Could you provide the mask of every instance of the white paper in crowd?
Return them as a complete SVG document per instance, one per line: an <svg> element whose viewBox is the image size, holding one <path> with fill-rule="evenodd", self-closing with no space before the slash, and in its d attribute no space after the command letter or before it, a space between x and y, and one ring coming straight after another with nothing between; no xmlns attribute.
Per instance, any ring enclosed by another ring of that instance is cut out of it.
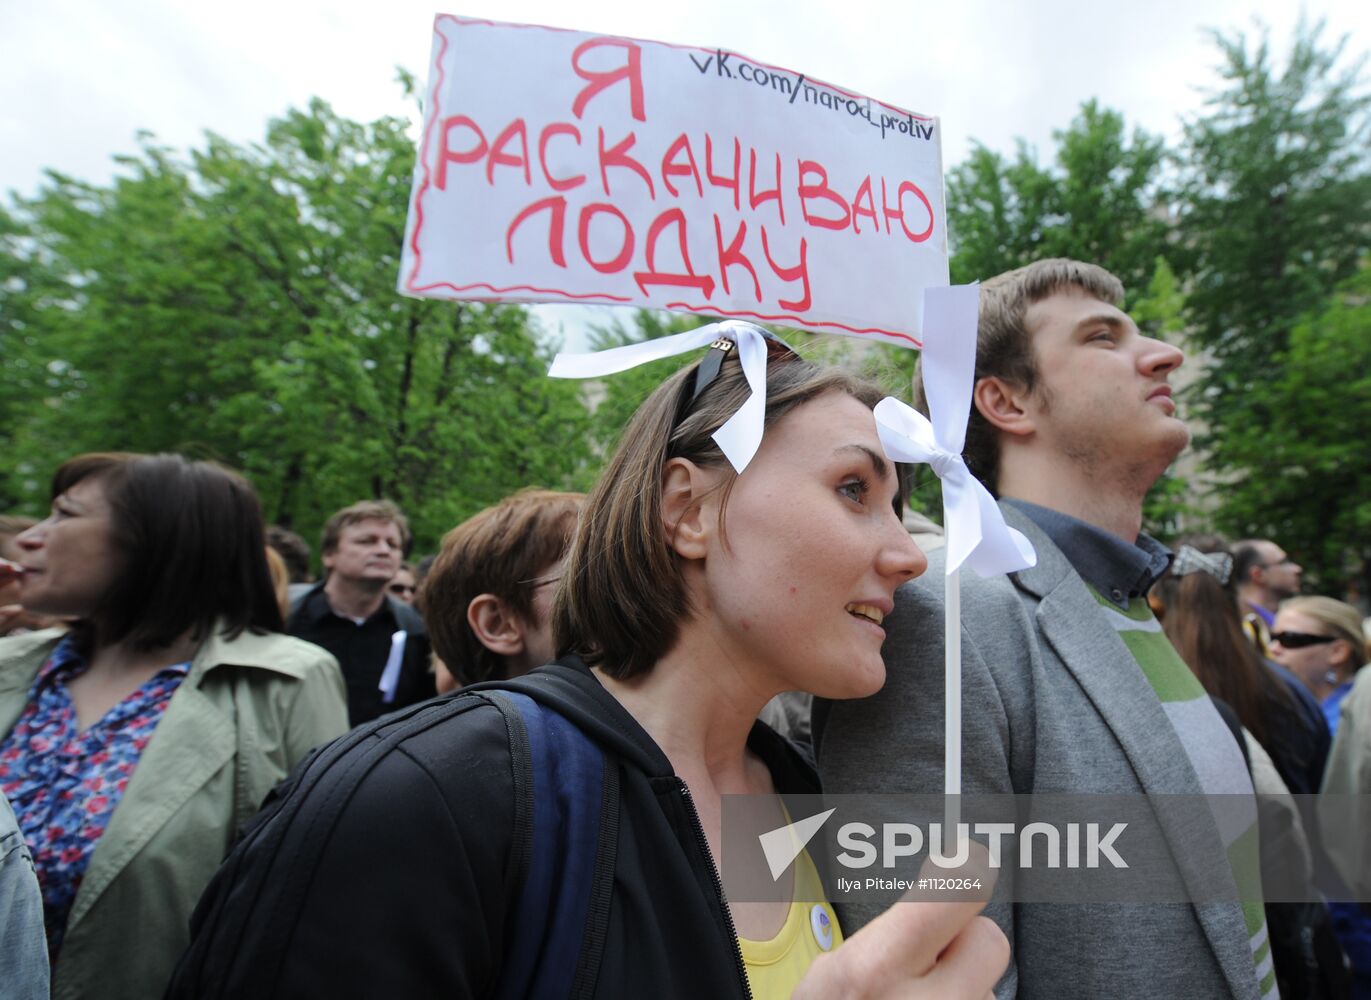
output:
<svg viewBox="0 0 1371 1000"><path fill-rule="evenodd" d="M406 646L407 634L404 630L396 630L391 637L389 654L377 688L382 694L382 703L389 704L395 701Z"/></svg>
<svg viewBox="0 0 1371 1000"><path fill-rule="evenodd" d="M399 279L399 291L415 296L630 305L753 320L919 347L922 288L948 283L939 121L732 52L437 15L422 131Z"/></svg>
<svg viewBox="0 0 1371 1000"><path fill-rule="evenodd" d="M752 324L738 321L725 321L678 334L592 353L580 354L558 353L549 370L550 377L589 378L613 374L644 364L704 347L721 338L732 339L738 347L740 365L752 392L742 406L711 436L737 473L742 473L758 449L764 432L766 347L763 331Z"/></svg>
<svg viewBox="0 0 1371 1000"><path fill-rule="evenodd" d="M887 455L895 460L928 463L941 480L948 554L945 567L949 576L965 564L984 577L1033 566L1037 556L1025 535L1005 523L1002 513L988 490L971 474L962 457L973 387L979 286L975 284L925 290L925 333L921 364L931 420L891 396L881 401L875 409L878 432Z"/></svg>

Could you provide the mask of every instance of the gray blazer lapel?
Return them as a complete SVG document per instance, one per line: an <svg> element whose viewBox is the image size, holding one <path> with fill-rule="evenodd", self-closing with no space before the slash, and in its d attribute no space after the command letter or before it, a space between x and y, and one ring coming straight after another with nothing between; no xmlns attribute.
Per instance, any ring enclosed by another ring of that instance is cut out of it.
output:
<svg viewBox="0 0 1371 1000"><path fill-rule="evenodd" d="M1103 613L1081 579L1073 574L1040 602L1036 616L1039 629L1064 666L1076 679L1112 731L1145 793L1201 795L1202 788L1185 750L1149 681L1119 636L1102 618Z"/></svg>
<svg viewBox="0 0 1371 1000"><path fill-rule="evenodd" d="M1072 674L1110 728L1146 795L1203 795L1201 785L1184 748L1149 681L1112 627L1101 627L1101 609L1093 595L1057 547L1025 514L1010 506L1001 505L1008 522L1026 534L1039 554L1036 566L1010 575L1015 585L1039 598L1035 619L1042 634L1064 667ZM1201 860L1217 853L1227 861L1218 829L1211 817L1196 810L1164 809L1156 814L1183 877L1195 893L1204 899L1216 873ZM1235 996L1256 996L1254 965L1241 909L1235 905L1202 905L1194 909Z"/></svg>
<svg viewBox="0 0 1371 1000"><path fill-rule="evenodd" d="M215 774L233 759L236 745L235 726L199 689L197 672L193 669L177 690L142 755L119 803L91 858L69 918L68 929L74 928L112 881L165 824Z"/></svg>
<svg viewBox="0 0 1371 1000"><path fill-rule="evenodd" d="M1113 732L1145 792L1199 795L1203 791L1184 749L1147 678L1113 628L1107 625L1097 601L1062 553L1030 519L1015 508L1005 506L1006 520L1027 535L1038 553L1037 565L1010 575L1015 585L1039 599L1035 617L1040 631L1064 667L1075 678Z"/></svg>

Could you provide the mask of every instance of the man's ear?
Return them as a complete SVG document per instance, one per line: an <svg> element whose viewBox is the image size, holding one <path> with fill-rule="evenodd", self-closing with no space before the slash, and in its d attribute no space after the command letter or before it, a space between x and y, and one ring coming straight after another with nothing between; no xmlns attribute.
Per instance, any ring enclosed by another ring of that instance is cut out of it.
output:
<svg viewBox="0 0 1371 1000"><path fill-rule="evenodd" d="M1029 393L1016 385L997 376L988 376L977 381L973 389L973 404L991 425L1006 433L1023 436L1032 433L1035 429L1033 414L1029 406Z"/></svg>
<svg viewBox="0 0 1371 1000"><path fill-rule="evenodd" d="M502 598L490 593L483 593L472 599L467 610L467 621L480 643L493 653L502 656L516 656L522 653L525 647L525 623Z"/></svg>
<svg viewBox="0 0 1371 1000"><path fill-rule="evenodd" d="M706 498L712 493L717 484L718 474L708 472L687 459L673 458L667 464L662 475L662 513L663 525L670 547L684 559L700 559L705 556L713 529L716 522Z"/></svg>

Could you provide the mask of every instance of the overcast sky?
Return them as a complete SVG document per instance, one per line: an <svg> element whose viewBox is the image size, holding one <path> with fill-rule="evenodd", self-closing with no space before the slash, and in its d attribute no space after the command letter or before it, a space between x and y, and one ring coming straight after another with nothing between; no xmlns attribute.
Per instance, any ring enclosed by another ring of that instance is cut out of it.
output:
<svg viewBox="0 0 1371 1000"><path fill-rule="evenodd" d="M1053 129L1067 125L1082 101L1092 97L1124 113L1128 122L1174 138L1181 117L1200 111L1203 88L1215 84L1216 51L1203 29L1255 31L1259 20L1270 27L1273 47L1281 53L1301 10L1328 21L1327 40L1350 33L1352 50L1371 49L1371 3L1359 0L1216 0L1119 0L1113 4L1064 0L942 0L936 3L878 0L692 0L688 3L603 0L472 0L436 8L431 0L240 0L228 5L157 0L0 0L0 191L36 192L45 167L103 183L114 171L111 155L135 149L134 132L147 129L178 149L198 144L207 128L238 142L260 139L267 120L317 94L348 116L361 119L412 112L394 81L396 65L426 77L434 10L727 49L943 120L944 163L961 161L973 139L1004 152L1021 136L1047 154Z"/></svg>

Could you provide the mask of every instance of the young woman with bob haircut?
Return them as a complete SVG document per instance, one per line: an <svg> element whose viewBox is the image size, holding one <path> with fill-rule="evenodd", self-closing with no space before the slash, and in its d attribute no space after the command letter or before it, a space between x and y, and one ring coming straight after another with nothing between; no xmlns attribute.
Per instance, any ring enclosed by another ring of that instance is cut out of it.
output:
<svg viewBox="0 0 1371 1000"><path fill-rule="evenodd" d="M781 345L766 365L765 435L753 460L736 476L712 438L751 392L734 356L718 348L659 387L635 414L584 508L555 603L554 632L560 659L519 679L477 686L377 722L313 760L226 863L201 902L194 941L170 991L176 997L323 995L668 997L829 996L985 997L1007 964L1008 942L971 902L898 906L842 944L827 903L810 906L813 864L805 855L781 877L788 896L769 903L729 902L719 882L722 795L818 792L814 769L794 746L754 720L771 696L796 688L832 698L867 696L883 683L881 618L892 608L895 588L924 570L926 562L901 525L896 469L883 455L871 410L881 393L866 382L803 361ZM575 843L540 868L557 823L539 828L538 762L557 726L540 729L524 721L551 714L589 739L604 762L603 778L589 794L568 767L555 771L558 817L588 806L599 819L585 866ZM512 691L536 704L540 715L514 718L498 707ZM527 891L549 867L554 873L544 896ZM774 827L788 822L776 805Z"/></svg>
<svg viewBox="0 0 1371 1000"><path fill-rule="evenodd" d="M143 997L161 994L187 941L190 912L243 822L254 814L269 791L311 748L346 731L345 694L337 664L324 650L285 636L266 561L260 506L248 482L225 468L175 455L87 454L66 461L53 476L51 516L17 536L18 562L0 568L21 581L20 601L27 610L72 620L71 628L0 639L0 787L13 805L41 876L54 997Z"/></svg>

